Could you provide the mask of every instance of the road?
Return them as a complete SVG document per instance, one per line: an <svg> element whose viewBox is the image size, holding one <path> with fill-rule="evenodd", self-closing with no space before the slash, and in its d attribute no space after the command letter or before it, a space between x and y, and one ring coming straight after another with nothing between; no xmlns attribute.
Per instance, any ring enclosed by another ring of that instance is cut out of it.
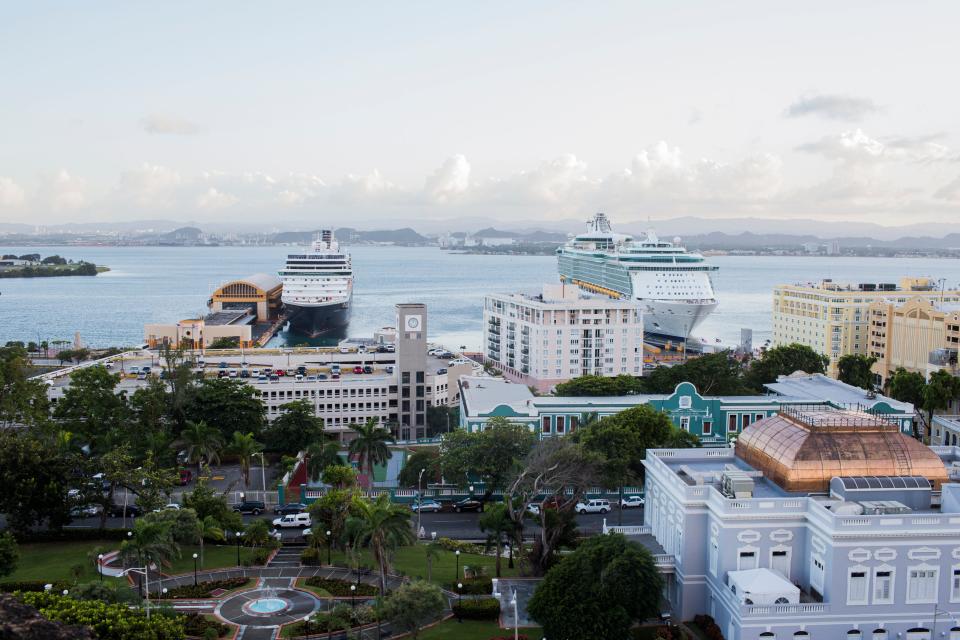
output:
<svg viewBox="0 0 960 640"><path fill-rule="evenodd" d="M421 525L429 538L434 531L440 537L467 540L484 539L485 535L478 528L479 513L464 513L442 512L437 514L425 513L421 515ZM615 509L606 515L596 514L577 515L577 522L581 533L585 535L593 535L601 532L604 517L609 525L619 524L619 511ZM623 510L623 524L634 526L643 525L643 508ZM77 518L71 523L70 528L94 528L99 526L99 517ZM130 527L131 521L128 517L126 523L120 518L107 518L107 527L114 528ZM285 529L281 531L284 540L295 540L301 537L301 529ZM245 523L257 518L272 520L275 516L271 514L262 514L258 516L242 516ZM539 529L531 523L525 530L529 535ZM417 523L417 517L414 512L412 522Z"/></svg>

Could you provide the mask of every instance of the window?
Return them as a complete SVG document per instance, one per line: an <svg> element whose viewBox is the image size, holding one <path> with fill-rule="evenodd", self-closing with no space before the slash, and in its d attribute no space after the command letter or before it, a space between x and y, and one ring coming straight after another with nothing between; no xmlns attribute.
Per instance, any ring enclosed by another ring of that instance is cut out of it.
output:
<svg viewBox="0 0 960 640"><path fill-rule="evenodd" d="M863 634L858 630L849 630L846 635L847 640L861 640Z"/></svg>
<svg viewBox="0 0 960 640"><path fill-rule="evenodd" d="M690 416L684 416L680 418L680 428L684 431L689 431L690 425Z"/></svg>
<svg viewBox="0 0 960 640"><path fill-rule="evenodd" d="M710 544L709 566L711 574L716 576L718 569L718 558L719 556L718 543L716 539L711 539Z"/></svg>
<svg viewBox="0 0 960 640"><path fill-rule="evenodd" d="M542 433L550 433L550 417L545 415L542 419Z"/></svg>
<svg viewBox="0 0 960 640"><path fill-rule="evenodd" d="M788 549L771 549L770 568L778 572L788 579L790 578L790 553Z"/></svg>
<svg viewBox="0 0 960 640"><path fill-rule="evenodd" d="M737 432L737 414L729 414L728 417L728 432Z"/></svg>
<svg viewBox="0 0 960 640"><path fill-rule="evenodd" d="M691 396L680 396L679 401L679 408L684 409L689 409L692 405L692 400Z"/></svg>
<svg viewBox="0 0 960 640"><path fill-rule="evenodd" d="M873 604L891 604L893 601L893 583L894 576L893 569L889 567L877 567L874 572Z"/></svg>
<svg viewBox="0 0 960 640"><path fill-rule="evenodd" d="M738 556L738 570L746 570L755 569L758 567L756 550L740 550Z"/></svg>
<svg viewBox="0 0 960 640"><path fill-rule="evenodd" d="M873 631L871 640L888 640L888 632L884 629L877 628Z"/></svg>
<svg viewBox="0 0 960 640"><path fill-rule="evenodd" d="M847 604L867 604L867 571L865 567L854 567L849 571L848 578L848 583Z"/></svg>
<svg viewBox="0 0 960 640"><path fill-rule="evenodd" d="M751 418L750 414L744 414L742 417L742 428L745 428L749 426L751 422Z"/></svg>
<svg viewBox="0 0 960 640"><path fill-rule="evenodd" d="M818 556L811 556L810 575L810 585L819 592L823 592L824 576L825 570L823 560Z"/></svg>
<svg viewBox="0 0 960 640"><path fill-rule="evenodd" d="M758 421L763 420L765 416L761 413L757 413L754 417L754 422Z"/></svg>
<svg viewBox="0 0 960 640"><path fill-rule="evenodd" d="M906 640L930 640L931 636L930 630L925 628L921 628L913 628L908 630L906 634Z"/></svg>
<svg viewBox="0 0 960 640"><path fill-rule="evenodd" d="M907 595L906 604L925 603L935 603L937 595L937 568L930 566L922 565L910 569L908 575Z"/></svg>
<svg viewBox="0 0 960 640"><path fill-rule="evenodd" d="M559 434L564 433L565 429L565 416L556 416L556 432Z"/></svg>
<svg viewBox="0 0 960 640"><path fill-rule="evenodd" d="M954 565L952 572L950 602L956 602L960 601L960 566Z"/></svg>
<svg viewBox="0 0 960 640"><path fill-rule="evenodd" d="M708 420L703 420L702 433L704 435L712 435L712 421Z"/></svg>

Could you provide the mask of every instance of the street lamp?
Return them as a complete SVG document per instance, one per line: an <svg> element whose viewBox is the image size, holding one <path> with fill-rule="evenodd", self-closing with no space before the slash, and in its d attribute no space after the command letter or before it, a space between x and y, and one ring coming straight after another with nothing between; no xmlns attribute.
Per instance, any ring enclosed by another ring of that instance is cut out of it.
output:
<svg viewBox="0 0 960 640"><path fill-rule="evenodd" d="M326 532L326 539L328 552L327 557L328 561L327 563L329 567L332 564L331 559L332 532L329 529Z"/></svg>
<svg viewBox="0 0 960 640"><path fill-rule="evenodd" d="M241 566L240 553L240 539L242 535L240 531L236 531L235 534L236 539L237 561L237 567Z"/></svg>
<svg viewBox="0 0 960 640"><path fill-rule="evenodd" d="M198 562L198 553L193 553L192 555L194 563L194 585L197 586L198 582L197 578Z"/></svg>
<svg viewBox="0 0 960 640"><path fill-rule="evenodd" d="M309 640L310 633L309 632L309 624L311 619L309 615L303 618L304 626L304 633L305 637Z"/></svg>
<svg viewBox="0 0 960 640"><path fill-rule="evenodd" d="M462 607L461 609L462 601L462 589L463 585L460 581L457 584L458 595L457 614L457 618L458 622L462 622Z"/></svg>
<svg viewBox="0 0 960 640"><path fill-rule="evenodd" d="M68 589L64 589L62 592L63 597L64 596L68 596L69 592L69 590Z"/></svg>
<svg viewBox="0 0 960 640"><path fill-rule="evenodd" d="M352 584L350 585L351 597L351 606L354 613L355 613L355 596L356 588L357 588L356 584Z"/></svg>
<svg viewBox="0 0 960 640"><path fill-rule="evenodd" d="M421 487L422 477L425 471L425 468L421 468L418 475L418 490L417 497L418 503L417 516L417 537L420 538L421 524L422 500L422 489Z"/></svg>
<svg viewBox="0 0 960 640"><path fill-rule="evenodd" d="M460 551L458 548L456 551L455 549L456 563L456 571L455 576L458 580L459 579L460 573L459 567L460 555Z"/></svg>
<svg viewBox="0 0 960 640"><path fill-rule="evenodd" d="M168 592L168 588L164 587L162 589L163 598L166 598Z"/></svg>
<svg viewBox="0 0 960 640"><path fill-rule="evenodd" d="M512 595L510 603L513 607L515 627L514 640L518 640L518 607L517 594L516 589L514 589Z"/></svg>
<svg viewBox="0 0 960 640"><path fill-rule="evenodd" d="M98 566L99 580L102 584L103 578L103 560L104 556L101 552L98 556Z"/></svg>

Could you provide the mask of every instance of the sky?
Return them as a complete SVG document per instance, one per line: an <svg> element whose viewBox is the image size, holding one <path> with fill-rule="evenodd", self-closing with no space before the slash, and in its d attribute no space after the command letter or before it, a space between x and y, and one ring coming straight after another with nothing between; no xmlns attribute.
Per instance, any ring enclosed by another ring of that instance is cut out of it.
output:
<svg viewBox="0 0 960 640"><path fill-rule="evenodd" d="M490 219L543 221L584 218L599 209L622 221L683 216L866 221L887 225L960 220L960 84L958 80L960 2L450 2L433 2L9 2L0 4L0 221L34 224L162 219L202 222L329 223L364 227L420 220Z"/></svg>

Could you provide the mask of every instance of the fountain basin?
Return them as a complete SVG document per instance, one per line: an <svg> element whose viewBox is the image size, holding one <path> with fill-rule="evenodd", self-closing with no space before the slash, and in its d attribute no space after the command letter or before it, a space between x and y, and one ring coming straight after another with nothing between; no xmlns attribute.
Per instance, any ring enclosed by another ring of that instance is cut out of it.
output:
<svg viewBox="0 0 960 640"><path fill-rule="evenodd" d="M244 612L253 615L267 616L285 611L290 608L291 604L288 600L278 597L265 597L252 600L243 606Z"/></svg>

